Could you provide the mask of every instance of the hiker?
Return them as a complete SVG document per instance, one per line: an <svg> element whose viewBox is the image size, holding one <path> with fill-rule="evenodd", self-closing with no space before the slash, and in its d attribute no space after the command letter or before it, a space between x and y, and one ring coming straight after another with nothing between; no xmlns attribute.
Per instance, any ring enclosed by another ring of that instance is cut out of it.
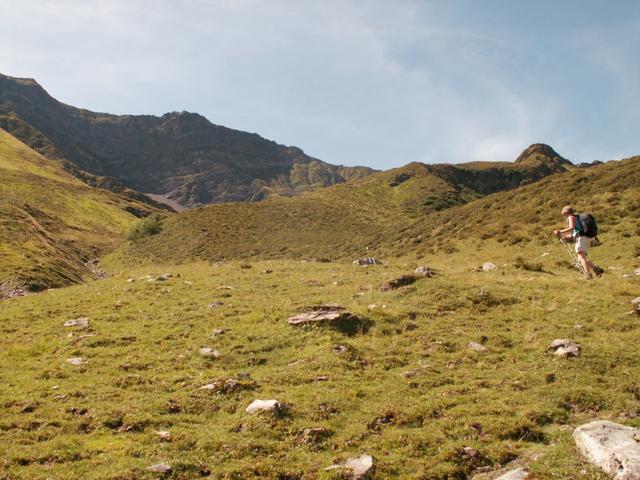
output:
<svg viewBox="0 0 640 480"><path fill-rule="evenodd" d="M592 279L592 270L598 278L604 273L604 269L597 266L587 258L588 250L591 242L591 238L584 234L583 227L578 214L576 214L571 206L568 205L562 208L561 214L568 220L568 227L560 230L554 230L554 235L566 239L571 239L575 241L575 251L577 255L585 277L587 279Z"/></svg>

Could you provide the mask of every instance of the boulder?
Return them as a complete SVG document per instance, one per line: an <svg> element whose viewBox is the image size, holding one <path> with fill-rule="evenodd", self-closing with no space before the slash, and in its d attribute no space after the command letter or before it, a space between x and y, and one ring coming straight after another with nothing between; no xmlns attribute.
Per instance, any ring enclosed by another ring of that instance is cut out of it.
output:
<svg viewBox="0 0 640 480"><path fill-rule="evenodd" d="M524 468L517 468L506 473L495 479L496 480L526 480L529 476L529 471Z"/></svg>
<svg viewBox="0 0 640 480"><path fill-rule="evenodd" d="M382 262L372 257L366 257L368 258L359 259L352 262L355 265L365 266L372 265L382 265Z"/></svg>
<svg viewBox="0 0 640 480"><path fill-rule="evenodd" d="M256 399L246 408L246 412L250 414L265 412L273 414L275 416L279 416L283 414L287 410L287 406L283 403L275 399L271 400L262 400Z"/></svg>
<svg viewBox="0 0 640 480"><path fill-rule="evenodd" d="M573 434L578 450L592 463L610 475L615 480L635 480L640 479L640 430L608 421L594 421L576 428Z"/></svg>
<svg viewBox="0 0 640 480"><path fill-rule="evenodd" d="M363 480L372 479L373 477L375 467L373 457L369 455L363 455L361 456L347 459L345 463L330 466L325 470L345 470L350 471L351 477L354 480Z"/></svg>
<svg viewBox="0 0 640 480"><path fill-rule="evenodd" d="M89 318L85 317L81 317L79 318L73 319L65 322L63 327L78 327L87 328L89 325Z"/></svg>
<svg viewBox="0 0 640 480"><path fill-rule="evenodd" d="M581 348L579 344L573 342L567 339L556 339L548 346L547 351L553 354L553 355L565 358L576 357L580 355Z"/></svg>
<svg viewBox="0 0 640 480"><path fill-rule="evenodd" d="M416 268L414 272L415 275L422 277L433 278L431 277L435 276L435 271L434 271L429 267L425 266L421 266L417 268Z"/></svg>

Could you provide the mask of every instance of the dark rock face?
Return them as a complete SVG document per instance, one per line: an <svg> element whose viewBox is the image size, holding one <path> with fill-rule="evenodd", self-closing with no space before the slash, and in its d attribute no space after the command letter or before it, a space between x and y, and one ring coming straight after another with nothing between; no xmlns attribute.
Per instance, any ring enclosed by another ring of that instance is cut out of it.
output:
<svg viewBox="0 0 640 480"><path fill-rule="evenodd" d="M0 74L0 126L42 154L50 158L67 161L68 170L82 179L104 188L129 189L166 196L184 206L231 201L257 201L274 194L290 195L368 175L374 170L363 167L346 167L331 165L306 155L299 148L283 146L254 134L243 132L212 124L204 116L187 112L172 112L159 117L146 115L120 116L93 112L65 105L55 100L35 80L11 78Z"/></svg>

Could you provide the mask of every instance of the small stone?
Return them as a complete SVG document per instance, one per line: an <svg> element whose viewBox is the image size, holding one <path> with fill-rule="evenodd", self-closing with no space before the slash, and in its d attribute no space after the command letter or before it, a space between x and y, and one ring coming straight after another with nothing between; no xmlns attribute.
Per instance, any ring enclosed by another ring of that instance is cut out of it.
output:
<svg viewBox="0 0 640 480"><path fill-rule="evenodd" d="M280 416L282 414L287 410L287 406L277 400L273 399L274 400L254 400L246 409L246 413L253 414L263 412L271 413L276 416Z"/></svg>
<svg viewBox="0 0 640 480"><path fill-rule="evenodd" d="M541 257L545 257L549 255L551 253L549 252L545 252L541 254Z"/></svg>
<svg viewBox="0 0 640 480"><path fill-rule="evenodd" d="M165 462L161 462L161 463L154 464L147 468L148 471L155 473L167 474L171 472L173 470L172 469L171 465Z"/></svg>
<svg viewBox="0 0 640 480"><path fill-rule="evenodd" d="M581 348L579 344L573 342L567 339L556 339L548 346L547 350L554 355L565 358L576 357L580 355Z"/></svg>
<svg viewBox="0 0 640 480"><path fill-rule="evenodd" d="M430 267L424 266L420 266L414 270L414 273L419 276L423 277L432 278L435 274L435 273Z"/></svg>
<svg viewBox="0 0 640 480"><path fill-rule="evenodd" d="M234 288L235 287L224 285L219 285L221 286L217 287L217 290L233 290Z"/></svg>
<svg viewBox="0 0 640 480"><path fill-rule="evenodd" d="M213 308L220 307L224 305L224 303L220 301L215 301L209 304L208 303L208 308Z"/></svg>
<svg viewBox="0 0 640 480"><path fill-rule="evenodd" d="M471 459L475 458L478 454L477 450L471 447L464 447L462 450L462 457L467 459Z"/></svg>
<svg viewBox="0 0 640 480"><path fill-rule="evenodd" d="M136 281L135 280L134 278L128 278L127 281L128 283L132 283Z"/></svg>
<svg viewBox="0 0 640 480"><path fill-rule="evenodd" d="M469 342L468 344L468 348L475 351L479 352L483 352L487 350L487 348L483 345L479 343L473 342Z"/></svg>
<svg viewBox="0 0 640 480"><path fill-rule="evenodd" d="M359 259L352 262L355 265L365 266L374 265L382 265L382 262L372 257L366 257L368 258Z"/></svg>
<svg viewBox="0 0 640 480"><path fill-rule="evenodd" d="M639 268L634 271L634 275L639 276L640 276L640 268Z"/></svg>
<svg viewBox="0 0 640 480"><path fill-rule="evenodd" d="M328 381L329 379L329 377L325 375L315 376L315 381Z"/></svg>
<svg viewBox="0 0 640 480"><path fill-rule="evenodd" d="M350 471L352 480L364 480L371 479L374 473L374 465L373 457L369 455L363 455L359 457L350 458L349 457L345 463L331 466L326 469L328 471L337 469Z"/></svg>
<svg viewBox="0 0 640 480"><path fill-rule="evenodd" d="M225 333L227 332L223 329L214 329L211 334L210 336L211 338L216 337Z"/></svg>
<svg viewBox="0 0 640 480"><path fill-rule="evenodd" d="M265 270L263 270L259 273L264 274L268 274L273 273L273 270L267 269Z"/></svg>
<svg viewBox="0 0 640 480"><path fill-rule="evenodd" d="M158 438L162 441L170 441L172 438L171 433L168 431L157 431L156 434Z"/></svg>
<svg viewBox="0 0 640 480"><path fill-rule="evenodd" d="M337 345L332 348L332 351L337 354L344 354L348 352L349 350L349 348L347 346L343 345Z"/></svg>
<svg viewBox="0 0 640 480"><path fill-rule="evenodd" d="M305 444L316 443L322 440L330 435L330 431L325 428L321 427L305 428L299 436L299 442Z"/></svg>
<svg viewBox="0 0 640 480"><path fill-rule="evenodd" d="M67 358L66 361L68 363L75 366L79 366L83 365L87 363L87 360L81 357L74 357L70 358Z"/></svg>
<svg viewBox="0 0 640 480"><path fill-rule="evenodd" d="M89 318L85 317L81 317L79 318L67 321L63 324L65 328L66 327L78 327L87 328L89 325Z"/></svg>
<svg viewBox="0 0 640 480"><path fill-rule="evenodd" d="M495 479L496 480L525 480L529 477L529 473L527 469L523 468L517 468L506 473Z"/></svg>
<svg viewBox="0 0 640 480"><path fill-rule="evenodd" d="M218 350L208 347L204 347L199 350L200 355L209 358L219 358L220 354Z"/></svg>
<svg viewBox="0 0 640 480"><path fill-rule="evenodd" d="M579 451L592 463L599 467L615 480L629 480L640 479L640 430L608 421L594 421L576 428L573 432L573 436Z"/></svg>
<svg viewBox="0 0 640 480"><path fill-rule="evenodd" d="M621 276L625 279L631 278L635 275L629 274L624 274Z"/></svg>
<svg viewBox="0 0 640 480"><path fill-rule="evenodd" d="M485 262L481 267L483 272L484 271L492 271L497 269L497 267L494 263L490 262Z"/></svg>

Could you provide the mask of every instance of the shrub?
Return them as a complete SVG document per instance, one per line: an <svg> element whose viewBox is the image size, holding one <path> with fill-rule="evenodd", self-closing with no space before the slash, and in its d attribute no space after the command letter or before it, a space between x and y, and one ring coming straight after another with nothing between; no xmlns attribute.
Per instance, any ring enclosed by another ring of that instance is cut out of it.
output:
<svg viewBox="0 0 640 480"><path fill-rule="evenodd" d="M525 261L523 257L518 256L513 263L514 268L522 269L527 271L542 272L544 271L542 263L530 263Z"/></svg>
<svg viewBox="0 0 640 480"><path fill-rule="evenodd" d="M147 237L158 234L162 229L162 217L157 214L153 214L139 221L132 229L129 233L128 239L133 242L137 242Z"/></svg>

